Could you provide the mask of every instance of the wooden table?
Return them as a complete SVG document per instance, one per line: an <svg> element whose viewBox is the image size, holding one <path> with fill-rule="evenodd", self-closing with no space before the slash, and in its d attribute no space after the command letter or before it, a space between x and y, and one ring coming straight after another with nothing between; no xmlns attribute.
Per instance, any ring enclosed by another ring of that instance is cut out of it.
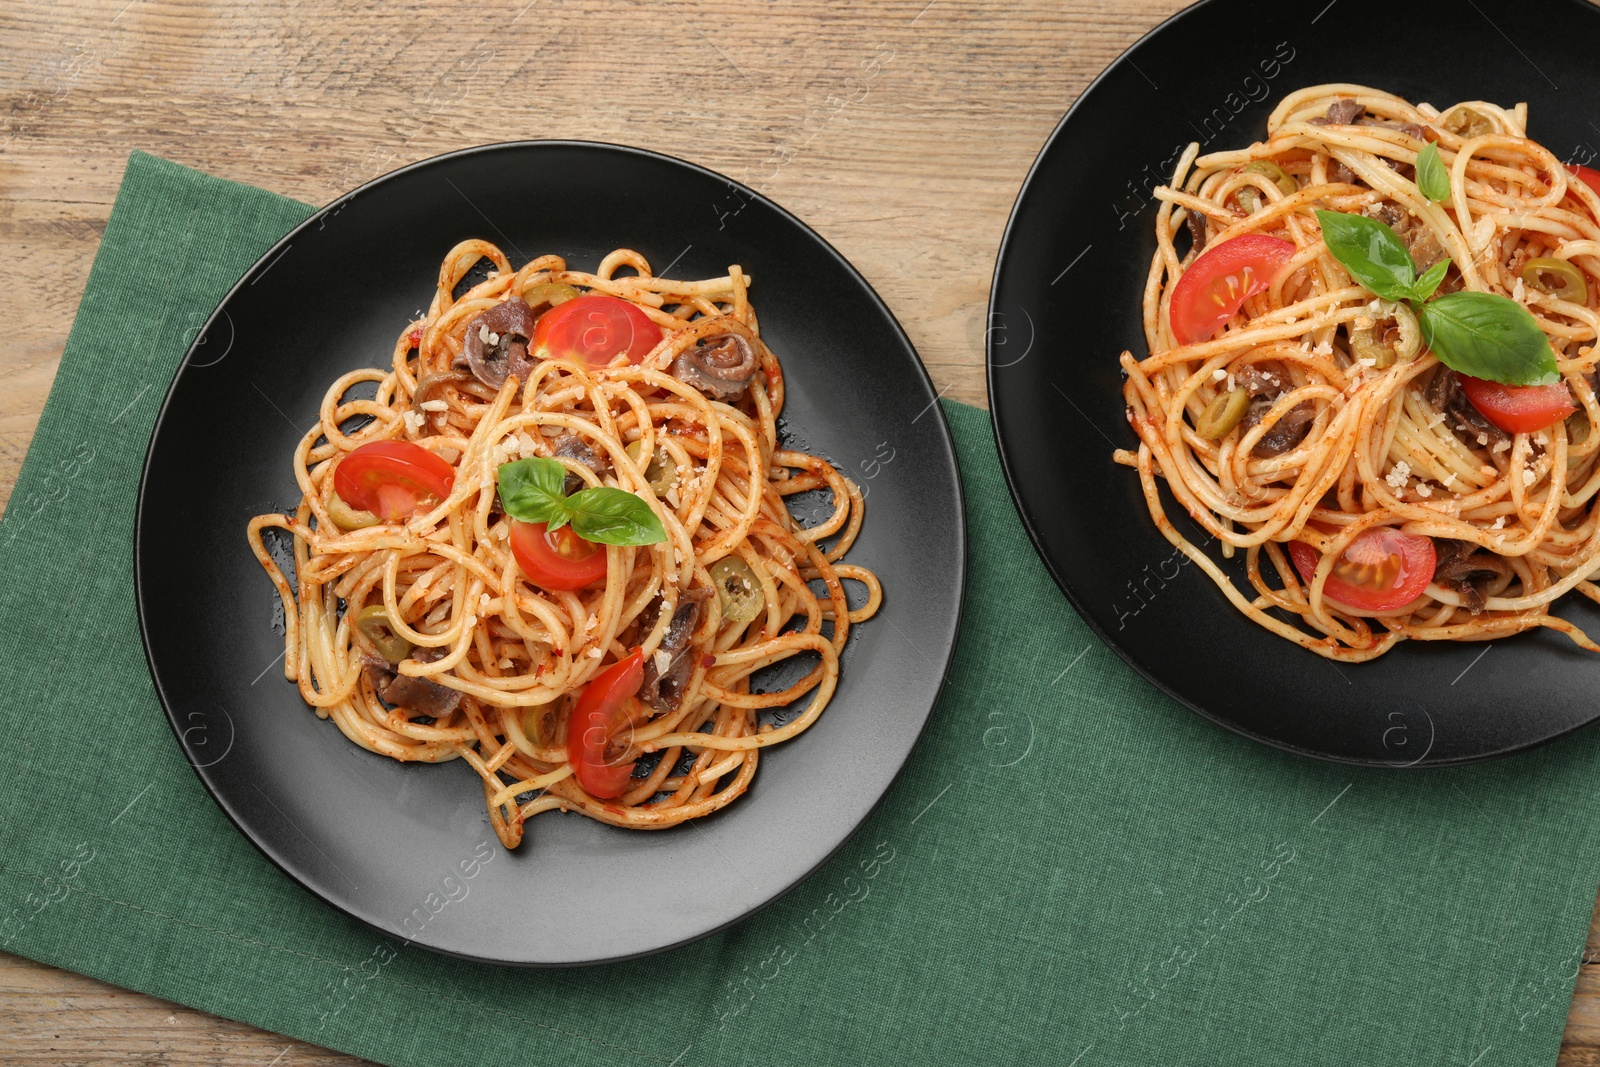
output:
<svg viewBox="0 0 1600 1067"><path fill-rule="evenodd" d="M751 184L807 220L862 270L898 315L945 395L982 405L985 308L995 251L1018 186L1044 138L1085 85L1127 45L1183 4L1177 0L896 0L871 5L754 0L595 1L556 5L500 0L470 6L425 0L255 3L251 0L8 0L0 14L0 293L7 332L0 350L0 505L9 496L50 386L129 152L135 148L317 204L399 165L464 146L525 137L585 138L639 145L695 161ZM0 1057L8 1064L162 1064L351 1065L359 1061L0 953ZM1560 1059L1562 1065L1600 1065L1600 945L1600 929L1592 929Z"/></svg>

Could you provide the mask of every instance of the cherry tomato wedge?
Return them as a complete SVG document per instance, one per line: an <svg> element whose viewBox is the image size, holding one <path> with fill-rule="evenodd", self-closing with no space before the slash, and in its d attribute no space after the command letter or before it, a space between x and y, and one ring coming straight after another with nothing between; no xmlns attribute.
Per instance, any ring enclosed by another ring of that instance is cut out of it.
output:
<svg viewBox="0 0 1600 1067"><path fill-rule="evenodd" d="M404 440L384 440L362 445L343 458L334 472L335 490L344 502L357 509L372 512L388 523L409 519L423 504L433 504L448 498L455 479L455 469L446 461L419 445Z"/></svg>
<svg viewBox="0 0 1600 1067"><path fill-rule="evenodd" d="M635 762L608 762L607 751L620 718L619 712L625 700L637 693L642 682L643 668L642 651L636 648L630 655L606 668L589 682L578 698L569 724L567 745L568 759L580 786L592 796L602 800L614 798L627 791Z"/></svg>
<svg viewBox="0 0 1600 1067"><path fill-rule="evenodd" d="M1581 165L1569 165L1568 169L1571 174L1586 184L1598 194L1600 194L1600 171Z"/></svg>
<svg viewBox="0 0 1600 1067"><path fill-rule="evenodd" d="M563 526L553 533L549 532L545 523L530 523L513 520L510 538L511 549L520 569L530 582L550 590L576 591L605 578L607 570L607 558L604 547L585 540L575 533L570 526Z"/></svg>
<svg viewBox="0 0 1600 1067"><path fill-rule="evenodd" d="M1266 290L1279 270L1297 251L1293 243L1261 234L1245 234L1216 245L1202 253L1188 268L1173 288L1170 304L1170 318L1174 335L1180 344L1192 344L1210 339L1240 308L1246 299Z"/></svg>
<svg viewBox="0 0 1600 1067"><path fill-rule="evenodd" d="M1510 386L1458 373L1458 378L1467 397L1489 422L1509 433L1528 433L1548 428L1577 410L1564 383L1541 386Z"/></svg>
<svg viewBox="0 0 1600 1067"><path fill-rule="evenodd" d="M1325 596L1358 611L1385 611L1403 606L1418 597L1432 581L1436 564L1435 546L1430 538L1406 533L1391 527L1376 527L1359 534L1335 563L1324 587ZM1293 541L1287 547L1295 568L1308 587L1322 554L1305 542Z"/></svg>
<svg viewBox="0 0 1600 1067"><path fill-rule="evenodd" d="M625 300L605 295L588 295L566 301L545 312L537 321L532 347L539 358L575 358L594 366L606 366L619 354L625 354L630 362L636 364L662 339L662 329L639 307Z"/></svg>

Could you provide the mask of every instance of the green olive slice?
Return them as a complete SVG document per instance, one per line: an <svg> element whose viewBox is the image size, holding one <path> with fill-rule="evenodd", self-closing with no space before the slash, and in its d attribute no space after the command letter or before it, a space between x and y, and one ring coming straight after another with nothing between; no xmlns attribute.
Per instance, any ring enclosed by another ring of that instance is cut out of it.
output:
<svg viewBox="0 0 1600 1067"><path fill-rule="evenodd" d="M1521 272L1522 280L1530 287L1559 299L1578 304L1586 304L1588 299L1587 284L1583 273L1568 261L1547 257L1540 257L1527 261Z"/></svg>
<svg viewBox="0 0 1600 1067"><path fill-rule="evenodd" d="M580 294L578 290L567 284L546 281L530 286L523 294L524 300L536 314L542 310L577 298Z"/></svg>
<svg viewBox="0 0 1600 1067"><path fill-rule="evenodd" d="M1398 338L1385 337L1385 343L1392 347L1399 362L1409 362L1417 356L1421 349L1422 335L1419 321L1414 311L1404 303L1397 303L1392 305L1393 320L1398 331Z"/></svg>
<svg viewBox="0 0 1600 1067"><path fill-rule="evenodd" d="M1373 328L1352 328L1349 333L1351 353L1357 363L1371 361L1371 365L1381 369L1391 365L1394 359L1394 351L1379 341Z"/></svg>
<svg viewBox="0 0 1600 1067"><path fill-rule="evenodd" d="M717 561L710 569L710 575L718 591L723 620L743 624L752 621L761 614L765 606L763 589L752 568L739 555L728 555Z"/></svg>
<svg viewBox="0 0 1600 1067"><path fill-rule="evenodd" d="M562 705L561 697L544 703L527 707L522 713L521 726L526 737L535 745L542 748L554 747L558 734L560 722L559 717Z"/></svg>
<svg viewBox="0 0 1600 1067"><path fill-rule="evenodd" d="M331 494L327 504L327 511L334 524L342 530L348 531L360 529L376 525L380 520L374 513L354 508L348 504L336 493Z"/></svg>
<svg viewBox="0 0 1600 1067"><path fill-rule="evenodd" d="M1408 362L1415 358L1421 348L1421 334L1420 325L1414 313L1404 304L1384 302L1383 310L1393 321L1393 325L1384 326L1381 321L1368 328L1351 327L1349 332L1352 354L1357 361L1372 360L1372 365L1380 369L1386 368L1396 362Z"/></svg>
<svg viewBox="0 0 1600 1067"><path fill-rule="evenodd" d="M1246 173L1260 174L1267 177L1276 184L1285 195L1291 195L1299 190L1299 182L1278 165L1268 160L1257 160L1246 165L1242 170Z"/></svg>
<svg viewBox="0 0 1600 1067"><path fill-rule="evenodd" d="M1464 139L1469 139L1496 132L1496 125L1489 117L1474 109L1458 105L1444 116L1440 124L1446 131Z"/></svg>
<svg viewBox="0 0 1600 1067"><path fill-rule="evenodd" d="M678 483L678 466L676 461L662 446L658 445L645 469L643 474L652 491L658 496L662 496ZM627 455L637 466L642 449L642 439L627 445L625 449Z"/></svg>
<svg viewBox="0 0 1600 1067"><path fill-rule="evenodd" d="M1266 177L1276 185L1286 196L1299 190L1299 183L1278 165L1266 160L1260 160L1249 163L1241 169L1243 173L1258 174ZM1239 189L1235 195L1242 209L1251 214L1255 213L1264 204L1264 198L1259 190L1252 186L1244 186Z"/></svg>
<svg viewBox="0 0 1600 1067"><path fill-rule="evenodd" d="M1209 440L1217 440L1227 435L1239 424L1248 409L1250 400L1248 391L1242 388L1235 388L1219 394L1206 408L1196 422L1196 432L1202 437Z"/></svg>
<svg viewBox="0 0 1600 1067"><path fill-rule="evenodd" d="M355 626L373 645L379 654L389 663L397 664L409 656L414 646L394 632L387 609L381 604L364 607L356 617Z"/></svg>

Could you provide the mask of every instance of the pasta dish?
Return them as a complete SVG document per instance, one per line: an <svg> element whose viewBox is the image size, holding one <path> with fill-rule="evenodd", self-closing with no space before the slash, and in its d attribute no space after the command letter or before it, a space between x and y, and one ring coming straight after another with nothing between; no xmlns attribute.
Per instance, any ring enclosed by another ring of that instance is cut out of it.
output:
<svg viewBox="0 0 1600 1067"><path fill-rule="evenodd" d="M247 527L250 545L278 591L286 614L284 671L307 703L362 748L402 761L465 761L480 778L491 822L505 847L518 846L528 817L557 808L627 828L663 828L719 810L749 789L762 749L796 737L819 719L835 689L849 628L877 612L882 589L870 570L841 562L862 525L863 494L822 457L781 447L777 422L784 403L784 372L761 338L744 271L695 282L656 278L642 255L619 248L587 274L548 254L514 269L495 245L470 239L449 250L428 312L399 333L388 367L353 370L333 381L292 459L302 498L293 514L260 514ZM810 490L832 498L828 517L806 528L792 519L785 498ZM791 661L781 688L764 692L757 671ZM269 552L268 536L292 541L292 575ZM859 607L846 602L846 578L866 587ZM477 285L465 281L482 259L493 268Z"/></svg>
<svg viewBox="0 0 1600 1067"><path fill-rule="evenodd" d="M1271 113L1264 142L1202 156L1190 144L1168 185L1157 189L1156 248L1143 294L1146 358L1121 354L1127 416L1140 444L1113 457L1137 470L1151 515L1164 536L1208 574L1236 608L1263 627L1318 654L1341 661L1369 661L1407 640L1481 641L1544 626L1593 652L1600 647L1550 607L1569 591L1600 601L1592 574L1600 564L1600 408L1595 391L1600 309L1600 172L1567 165L1527 135L1527 108L1471 101L1440 109L1359 85L1332 83L1290 93ZM1203 544L1181 534L1165 514L1160 484L1204 532ZM1205 549L1214 542L1225 559L1243 553L1244 588Z"/></svg>

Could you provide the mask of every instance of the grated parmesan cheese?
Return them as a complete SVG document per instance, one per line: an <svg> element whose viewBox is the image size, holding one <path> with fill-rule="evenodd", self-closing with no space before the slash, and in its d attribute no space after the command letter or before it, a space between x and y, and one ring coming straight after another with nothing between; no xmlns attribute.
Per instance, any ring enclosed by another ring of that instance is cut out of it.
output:
<svg viewBox="0 0 1600 1067"><path fill-rule="evenodd" d="M1478 434L1476 439L1478 444L1481 446L1487 445L1488 439L1486 434L1481 433Z"/></svg>
<svg viewBox="0 0 1600 1067"><path fill-rule="evenodd" d="M1505 516L1501 514L1489 528L1493 530L1499 530L1504 528L1505 522Z"/></svg>
<svg viewBox="0 0 1600 1067"><path fill-rule="evenodd" d="M422 415L415 411L407 411L403 413L403 420L408 431L413 434L420 433L424 424L424 419Z"/></svg>
<svg viewBox="0 0 1600 1067"><path fill-rule="evenodd" d="M436 412L443 412L448 410L448 401L435 399L422 402L419 406L423 411Z"/></svg>
<svg viewBox="0 0 1600 1067"><path fill-rule="evenodd" d="M1522 472L1522 481L1525 487L1532 485L1536 478L1535 471L1531 468L1524 468Z"/></svg>
<svg viewBox="0 0 1600 1067"><path fill-rule="evenodd" d="M591 647L587 654L591 658L599 659L602 654L602 650L598 647Z"/></svg>
<svg viewBox="0 0 1600 1067"><path fill-rule="evenodd" d="M671 656L664 650L658 649L653 656L654 662L658 675L666 675L671 662Z"/></svg>
<svg viewBox="0 0 1600 1067"><path fill-rule="evenodd" d="M1526 303L1526 291L1523 278L1519 276L1516 280L1511 293L1511 299L1519 303Z"/></svg>
<svg viewBox="0 0 1600 1067"><path fill-rule="evenodd" d="M1396 463L1384 480L1395 490L1403 489L1410 475L1410 468L1408 463L1402 460Z"/></svg>
<svg viewBox="0 0 1600 1067"><path fill-rule="evenodd" d="M1510 441L1501 441L1494 446L1491 451L1495 454L1498 454L1503 452L1510 448Z"/></svg>

